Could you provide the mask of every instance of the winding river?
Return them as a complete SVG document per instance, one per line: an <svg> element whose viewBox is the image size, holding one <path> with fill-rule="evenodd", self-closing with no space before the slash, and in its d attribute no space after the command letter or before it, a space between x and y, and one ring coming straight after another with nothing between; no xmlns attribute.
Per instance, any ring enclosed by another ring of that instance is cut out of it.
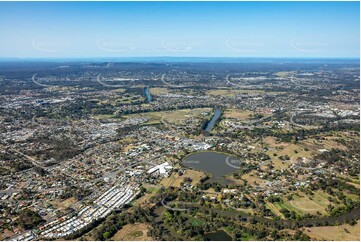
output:
<svg viewBox="0 0 361 242"><path fill-rule="evenodd" d="M212 132L211 131L218 120L221 116L222 112L219 108L216 108L212 117L211 120L209 120L204 129L204 131L208 132Z"/></svg>
<svg viewBox="0 0 361 242"><path fill-rule="evenodd" d="M147 102L151 102L152 100L152 98L150 92L150 88L149 87L145 87L144 90L145 95L147 100Z"/></svg>

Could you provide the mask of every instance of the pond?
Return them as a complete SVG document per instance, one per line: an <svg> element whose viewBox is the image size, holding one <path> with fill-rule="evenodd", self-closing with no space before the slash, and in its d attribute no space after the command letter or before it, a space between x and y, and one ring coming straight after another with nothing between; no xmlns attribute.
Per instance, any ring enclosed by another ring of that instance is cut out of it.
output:
<svg viewBox="0 0 361 242"><path fill-rule="evenodd" d="M232 155L211 151L205 151L201 152L195 153L189 155L184 158L182 162L185 167L191 168L202 171L210 175L214 178L219 178L230 174L235 172L239 170L239 166L238 166L240 162L238 158Z"/></svg>
<svg viewBox="0 0 361 242"><path fill-rule="evenodd" d="M229 235L223 230L220 230L210 233L205 234L205 236L206 240L215 241L232 241L232 237Z"/></svg>

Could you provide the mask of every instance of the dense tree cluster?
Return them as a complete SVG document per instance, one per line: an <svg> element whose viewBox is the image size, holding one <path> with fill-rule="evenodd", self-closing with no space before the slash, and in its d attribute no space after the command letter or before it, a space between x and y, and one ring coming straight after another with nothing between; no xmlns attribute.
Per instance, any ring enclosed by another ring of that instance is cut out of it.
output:
<svg viewBox="0 0 361 242"><path fill-rule="evenodd" d="M136 207L130 212L118 213L114 213L107 217L105 221L93 231L94 239L97 240L108 240L119 230L124 226L128 224L133 224L137 222L144 223L153 221L151 219L153 211L149 209L144 209Z"/></svg>
<svg viewBox="0 0 361 242"><path fill-rule="evenodd" d="M32 229L34 228L42 222L44 221L39 214L31 210L26 208L26 209L20 211L18 219L16 221L22 228L28 230L28 229Z"/></svg>

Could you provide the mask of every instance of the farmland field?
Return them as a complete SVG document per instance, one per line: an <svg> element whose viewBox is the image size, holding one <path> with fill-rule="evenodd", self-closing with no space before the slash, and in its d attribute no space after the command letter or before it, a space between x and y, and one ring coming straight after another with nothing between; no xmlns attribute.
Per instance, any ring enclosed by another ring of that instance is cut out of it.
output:
<svg viewBox="0 0 361 242"><path fill-rule="evenodd" d="M348 224L345 224L337 226L331 226L315 227L307 228L303 231L313 240L326 240L347 241L359 241L360 239L360 221L358 221L358 223L352 226Z"/></svg>

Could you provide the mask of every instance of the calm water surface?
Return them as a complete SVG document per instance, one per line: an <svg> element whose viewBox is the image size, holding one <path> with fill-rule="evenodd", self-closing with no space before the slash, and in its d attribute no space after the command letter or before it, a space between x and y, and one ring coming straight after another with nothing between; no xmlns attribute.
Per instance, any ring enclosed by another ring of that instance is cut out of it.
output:
<svg viewBox="0 0 361 242"><path fill-rule="evenodd" d="M144 90L144 92L148 102L151 102L152 100L152 98L150 92L150 88L149 87L145 87Z"/></svg>
<svg viewBox="0 0 361 242"><path fill-rule="evenodd" d="M237 167L233 167L227 164L227 156L230 161L235 160L239 160L237 157L226 154L216 152L212 151L207 151L203 152L200 152L192 154L184 158L182 162L184 166L198 170L203 171L210 174L215 178L224 176L232 173L238 171Z"/></svg>
<svg viewBox="0 0 361 242"><path fill-rule="evenodd" d="M207 240L214 241L232 241L232 237L229 235L223 230L218 230L218 231L206 234L205 233L205 237Z"/></svg>
<svg viewBox="0 0 361 242"><path fill-rule="evenodd" d="M211 131L216 123L217 121L220 117L222 113L223 112L219 109L216 109L214 113L214 114L211 119L207 124L205 129L204 130L208 132L212 132Z"/></svg>

